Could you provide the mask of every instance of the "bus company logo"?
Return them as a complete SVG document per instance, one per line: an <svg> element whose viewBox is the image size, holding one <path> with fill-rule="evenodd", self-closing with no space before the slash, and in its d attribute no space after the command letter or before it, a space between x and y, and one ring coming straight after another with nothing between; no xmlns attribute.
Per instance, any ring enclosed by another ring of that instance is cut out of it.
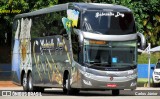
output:
<svg viewBox="0 0 160 99"><path fill-rule="evenodd" d="M2 91L2 96L11 96L12 95L11 91Z"/></svg>
<svg viewBox="0 0 160 99"><path fill-rule="evenodd" d="M110 81L114 81L112 80L114 79L111 75L110 80Z"/></svg>
<svg viewBox="0 0 160 99"><path fill-rule="evenodd" d="M109 16L120 17L118 16L124 17L124 13L117 12L116 14L112 12L104 12L106 13L102 12L97 12L95 16L96 18L104 16Z"/></svg>

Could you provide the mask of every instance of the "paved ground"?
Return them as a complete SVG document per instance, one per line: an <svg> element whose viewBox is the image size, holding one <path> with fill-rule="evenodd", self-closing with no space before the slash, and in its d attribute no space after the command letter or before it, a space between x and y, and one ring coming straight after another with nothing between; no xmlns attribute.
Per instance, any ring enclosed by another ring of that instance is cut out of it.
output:
<svg viewBox="0 0 160 99"><path fill-rule="evenodd" d="M12 81L0 81L0 88L3 87L18 87L18 86L12 83Z"/></svg>
<svg viewBox="0 0 160 99"><path fill-rule="evenodd" d="M0 87L0 90L22 90L24 89L20 86L15 86L17 87ZM137 87L136 91L137 90L156 90L160 91L160 87L155 87L157 88L152 87L148 88L149 87ZM57 90L62 90L59 88L49 88L45 89L46 91ZM102 92L103 92L103 91L102 90Z"/></svg>
<svg viewBox="0 0 160 99"><path fill-rule="evenodd" d="M137 89L133 91L127 90L121 90L120 92L120 96L151 96L147 94L150 93L152 97L153 96L158 96L156 95L160 96L160 88L150 88L138 87ZM108 96L112 96L111 91L81 91L78 95L71 96L73 97L83 97L81 96L90 97L101 97ZM51 88L53 89L49 88L51 89L45 89L45 92L40 94L40 95L45 96L59 96L68 97L72 97L70 96L68 96L64 94L63 93L62 89L56 88ZM14 92L20 92L24 93L23 88L21 87L1 87L0 90L2 91L6 90L7 92L8 90ZM2 94L2 92L0 92L0 97Z"/></svg>
<svg viewBox="0 0 160 99"><path fill-rule="evenodd" d="M118 96L113 96L111 95L111 91L82 91L77 95L72 95L70 96L63 94L62 89L58 89L54 88L50 89L45 89L45 92L43 93L39 93L37 94L43 97L31 97L29 98L40 99L45 99L43 98L52 99L50 98L55 99L85 99L83 98L88 99L119 99L147 99L145 98L150 99L160 99L160 88L156 88L150 87L151 88L143 87L138 87L135 91L125 90L124 91L120 91L120 95ZM7 83L6 81L4 82L0 81L0 97L1 95L0 99L22 99L22 97L9 97L3 96L2 98L1 94L2 96L2 91L6 90L7 92L8 90L11 91L12 89L12 95L14 91L14 93L15 93L19 92L24 93L23 90L23 88L15 85L11 82L8 81ZM23 99L27 99L30 97L23 97ZM150 93L153 95L148 95L148 93ZM156 94L158 94L158 96L153 96ZM51 96L53 97L50 97Z"/></svg>
<svg viewBox="0 0 160 99"><path fill-rule="evenodd" d="M26 97L10 97L12 96L8 97L4 96L2 97L1 95L0 99L30 99L28 98L35 99L107 99L105 98L110 99L160 99L160 96L152 96L142 95L144 96L138 95L140 96L136 95L128 95L130 94L126 92L128 91L122 92L121 93L119 96L112 96L110 91L103 91L105 92L97 91L91 92L83 91L79 93L81 94L69 96L68 95L64 95L62 92L62 90L54 89L52 90L46 90L45 93L42 93L42 96L30 97L24 96ZM144 93L143 91L139 92L139 93L143 92Z"/></svg>
<svg viewBox="0 0 160 99"><path fill-rule="evenodd" d="M23 97L23 99L159 99L160 97L154 96L156 97L150 97L136 96L137 97L131 96L127 96L123 97L125 96L121 96L115 97L109 96L105 97L107 96L98 97L100 96L92 96L88 97L84 96L79 97L73 96L67 96L69 97L63 96L58 96L56 97ZM4 97L1 99L22 99L22 97Z"/></svg>

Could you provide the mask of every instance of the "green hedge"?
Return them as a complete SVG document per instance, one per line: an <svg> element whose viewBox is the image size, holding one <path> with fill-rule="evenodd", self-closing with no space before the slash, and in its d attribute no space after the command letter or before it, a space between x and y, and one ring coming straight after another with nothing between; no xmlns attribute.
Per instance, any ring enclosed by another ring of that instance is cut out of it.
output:
<svg viewBox="0 0 160 99"><path fill-rule="evenodd" d="M90 1L95 2L115 4L122 5L131 9L133 12L135 18L138 31L143 33L148 39L148 43L149 42L154 46L160 45L160 0L83 0L86 1Z"/></svg>
<svg viewBox="0 0 160 99"><path fill-rule="evenodd" d="M148 62L148 56L149 58L148 54L142 54L138 55L138 64L147 64ZM155 52L157 53L151 53L150 60L151 58L151 64L153 64L157 63L157 61L160 57L160 52Z"/></svg>

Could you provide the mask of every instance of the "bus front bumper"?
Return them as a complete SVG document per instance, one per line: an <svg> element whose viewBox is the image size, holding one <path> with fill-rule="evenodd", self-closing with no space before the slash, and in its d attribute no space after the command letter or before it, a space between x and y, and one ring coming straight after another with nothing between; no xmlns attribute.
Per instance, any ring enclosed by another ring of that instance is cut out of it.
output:
<svg viewBox="0 0 160 99"><path fill-rule="evenodd" d="M95 77L88 77L82 76L81 82L82 88L83 89L102 89L106 90L113 89L123 89L121 90L125 89L129 89L133 90L136 89L137 85L137 77L132 78L124 77L100 77L102 76L97 77L93 78Z"/></svg>

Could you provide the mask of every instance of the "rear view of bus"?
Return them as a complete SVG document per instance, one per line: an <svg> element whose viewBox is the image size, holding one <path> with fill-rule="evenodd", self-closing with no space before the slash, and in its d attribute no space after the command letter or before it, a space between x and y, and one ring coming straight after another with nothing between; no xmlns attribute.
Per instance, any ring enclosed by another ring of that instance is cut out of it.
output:
<svg viewBox="0 0 160 99"><path fill-rule="evenodd" d="M84 4L81 4L77 5L81 11L81 22L80 29L74 29L75 34L79 35L78 36L80 47L79 46L80 53L79 53L81 57L83 52L83 62L78 62L82 65L78 67L81 77L81 84L80 84L82 89L91 90L95 89L97 90L101 90L111 89L113 95L117 95L119 94L119 90L127 89L131 89L132 90L136 89L137 83L137 43L138 35L139 35L136 31L135 21L132 13L131 10L125 7L117 5L99 4L90 4L86 5ZM142 43L142 48L145 44L145 40L142 34L141 35ZM82 59L80 56L79 60Z"/></svg>

